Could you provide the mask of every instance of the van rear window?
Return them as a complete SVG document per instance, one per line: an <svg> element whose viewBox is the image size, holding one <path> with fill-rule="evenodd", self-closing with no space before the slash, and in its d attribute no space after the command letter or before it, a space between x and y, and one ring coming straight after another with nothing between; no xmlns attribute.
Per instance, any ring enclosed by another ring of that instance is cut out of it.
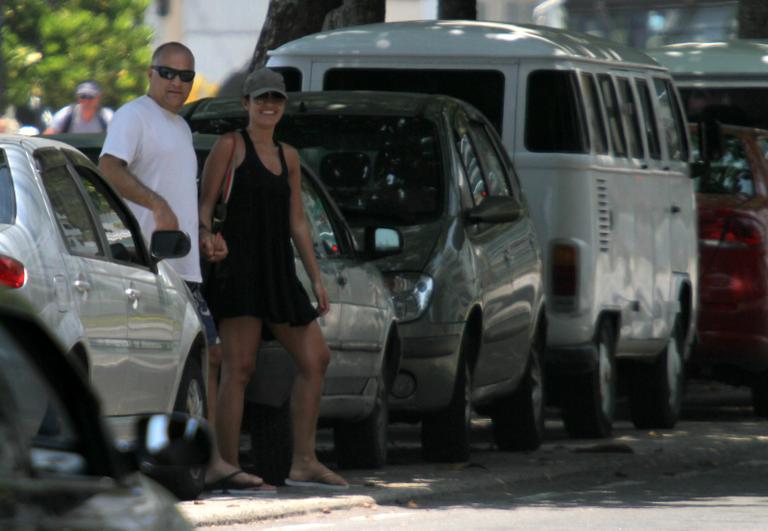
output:
<svg viewBox="0 0 768 531"><path fill-rule="evenodd" d="M0 149L0 223L9 224L13 223L16 215L15 208L15 197L13 184L7 158L4 151Z"/></svg>
<svg viewBox="0 0 768 531"><path fill-rule="evenodd" d="M530 73L528 80L525 137L526 148L530 151L546 152L587 153L589 146L586 135L583 107L575 75L572 71L540 70Z"/></svg>
<svg viewBox="0 0 768 531"><path fill-rule="evenodd" d="M470 70L466 71L456 70L430 69L419 70L411 69L382 69L336 68L326 72L323 86L325 90L373 90L411 92L448 95L465 101L473 105L485 115L501 136L502 132L504 106L504 87L505 79L502 72L495 70Z"/></svg>
<svg viewBox="0 0 768 531"><path fill-rule="evenodd" d="M282 75L288 92L296 92L302 90L302 76L300 70L294 67L270 67L270 69L276 71Z"/></svg>

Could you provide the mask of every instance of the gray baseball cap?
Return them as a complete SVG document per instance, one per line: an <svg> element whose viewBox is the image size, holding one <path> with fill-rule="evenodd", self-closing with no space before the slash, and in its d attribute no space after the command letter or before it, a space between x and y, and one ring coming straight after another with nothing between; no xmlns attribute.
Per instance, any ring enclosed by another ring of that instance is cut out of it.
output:
<svg viewBox="0 0 768 531"><path fill-rule="evenodd" d="M94 81L84 81L78 85L75 92L77 97L95 97L100 95L101 91L99 85Z"/></svg>
<svg viewBox="0 0 768 531"><path fill-rule="evenodd" d="M253 71L248 75L243 84L243 88L242 92L243 96L248 96L255 98L268 92L275 92L287 97L285 84L282 75L266 67L262 67Z"/></svg>

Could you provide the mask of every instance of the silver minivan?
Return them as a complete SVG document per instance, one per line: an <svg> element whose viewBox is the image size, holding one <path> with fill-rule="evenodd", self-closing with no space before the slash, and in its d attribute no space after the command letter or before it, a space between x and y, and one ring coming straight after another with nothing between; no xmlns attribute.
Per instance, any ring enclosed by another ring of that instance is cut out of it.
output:
<svg viewBox="0 0 768 531"><path fill-rule="evenodd" d="M497 446L504 449L535 449L543 439L543 391L539 347L544 338L545 323L540 254L531 217L512 166L491 124L472 106L451 97L396 93L356 92L292 93L275 136L299 149L303 161L320 177L352 228L363 250L383 245L383 233L374 227L396 227L402 234L403 252L374 260L388 284L396 306L403 358L390 394L391 418L422 421L421 436L423 456L431 461L455 461L468 459L471 408L492 415ZM244 123L246 114L238 100L212 100L197 104L186 116L194 132L220 133Z"/></svg>

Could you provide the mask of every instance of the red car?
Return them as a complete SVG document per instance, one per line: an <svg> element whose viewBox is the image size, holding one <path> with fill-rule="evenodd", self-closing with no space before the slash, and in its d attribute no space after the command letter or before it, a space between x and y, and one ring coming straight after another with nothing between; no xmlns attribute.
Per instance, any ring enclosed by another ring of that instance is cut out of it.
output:
<svg viewBox="0 0 768 531"><path fill-rule="evenodd" d="M714 136L718 141L716 158L695 163L692 168L696 182L699 224L700 307L698 321L698 340L690 359L690 372L703 374L726 383L751 386L755 414L768 418L768 131L743 127L722 125ZM692 134L697 137L698 129L693 125ZM704 134L711 139L713 134Z"/></svg>

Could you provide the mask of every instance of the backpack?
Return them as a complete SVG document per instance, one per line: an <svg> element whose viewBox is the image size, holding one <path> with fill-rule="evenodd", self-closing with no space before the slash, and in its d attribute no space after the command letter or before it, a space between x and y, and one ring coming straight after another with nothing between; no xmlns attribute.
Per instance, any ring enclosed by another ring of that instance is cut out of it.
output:
<svg viewBox="0 0 768 531"><path fill-rule="evenodd" d="M77 104L73 103L68 106L68 110L67 115L61 129L61 133L66 133L70 132L74 117L74 111ZM104 109L100 107L96 116L100 124L103 131L107 131L107 121L104 115Z"/></svg>

